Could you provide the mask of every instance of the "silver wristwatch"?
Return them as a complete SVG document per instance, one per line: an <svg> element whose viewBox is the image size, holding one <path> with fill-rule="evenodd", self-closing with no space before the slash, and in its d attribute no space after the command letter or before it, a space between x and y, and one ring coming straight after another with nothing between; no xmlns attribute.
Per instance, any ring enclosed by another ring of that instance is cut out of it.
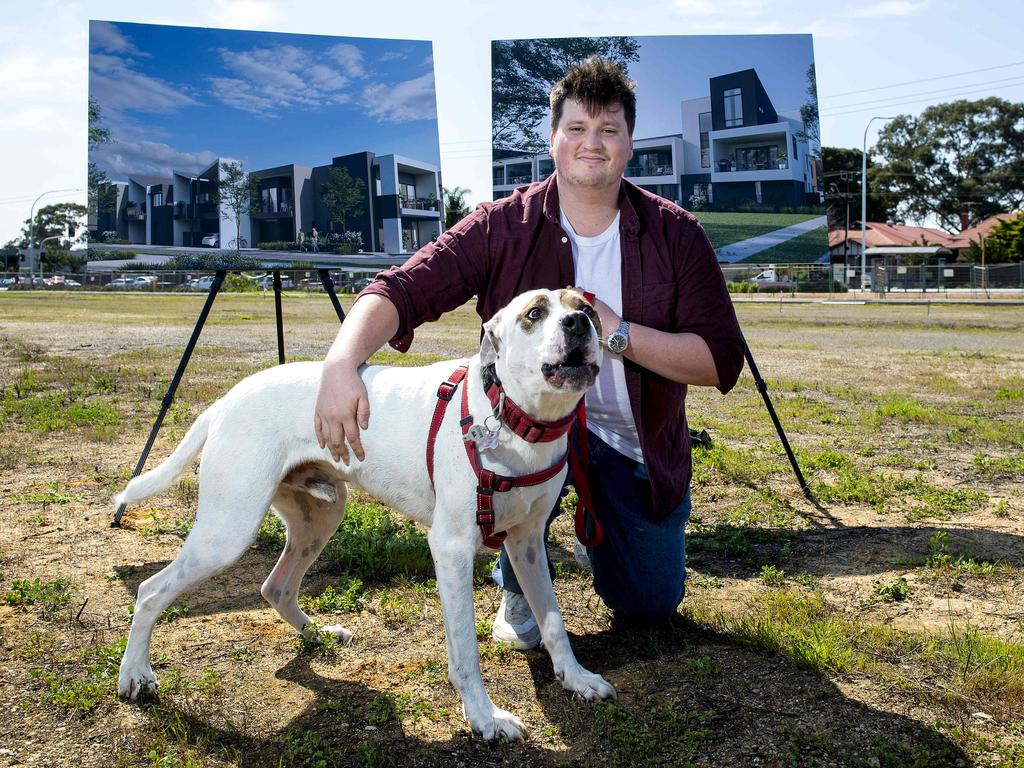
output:
<svg viewBox="0 0 1024 768"><path fill-rule="evenodd" d="M619 355L623 354L628 347L629 341L629 333L630 323L623 320L615 331L608 335L606 345L609 351L615 354Z"/></svg>

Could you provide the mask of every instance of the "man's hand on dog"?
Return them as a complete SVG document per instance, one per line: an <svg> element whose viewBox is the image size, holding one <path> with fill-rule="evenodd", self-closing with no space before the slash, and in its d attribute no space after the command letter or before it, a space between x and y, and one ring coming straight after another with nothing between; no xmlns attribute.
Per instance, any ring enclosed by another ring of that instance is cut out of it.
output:
<svg viewBox="0 0 1024 768"><path fill-rule="evenodd" d="M358 368L340 361L332 365L324 367L314 413L315 431L320 447L329 449L335 461L343 461L346 465L350 463L348 446L360 461L365 459L359 431L367 428L370 414L367 390L358 373Z"/></svg>

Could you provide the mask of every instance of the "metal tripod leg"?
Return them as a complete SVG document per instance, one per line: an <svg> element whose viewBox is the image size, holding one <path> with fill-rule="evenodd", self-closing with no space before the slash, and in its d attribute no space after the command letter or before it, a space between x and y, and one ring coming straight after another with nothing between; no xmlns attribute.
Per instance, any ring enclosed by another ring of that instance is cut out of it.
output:
<svg viewBox="0 0 1024 768"><path fill-rule="evenodd" d="M804 496L812 503L816 503L805 480L768 394L767 385L761 376L748 346L744 339L744 354L757 388L760 393L778 434Z"/></svg>
<svg viewBox="0 0 1024 768"><path fill-rule="evenodd" d="M340 322L344 323L345 315L338 298L334 289L334 285L327 269L322 268L318 270L318 274L325 291L328 295L337 314Z"/></svg>
<svg viewBox="0 0 1024 768"><path fill-rule="evenodd" d="M275 296L276 324L278 349L279 364L285 364L285 361L282 310L281 297L282 284L279 270L273 270L273 285Z"/></svg>
<svg viewBox="0 0 1024 768"><path fill-rule="evenodd" d="M226 270L217 270L205 303L196 324L191 337L183 353L176 372L161 403L161 408L151 430L149 437L133 473L132 478L136 477L141 473L166 414L173 402L174 396L216 297L221 288L226 275ZM126 506L124 503L118 507L111 527L118 528Z"/></svg>

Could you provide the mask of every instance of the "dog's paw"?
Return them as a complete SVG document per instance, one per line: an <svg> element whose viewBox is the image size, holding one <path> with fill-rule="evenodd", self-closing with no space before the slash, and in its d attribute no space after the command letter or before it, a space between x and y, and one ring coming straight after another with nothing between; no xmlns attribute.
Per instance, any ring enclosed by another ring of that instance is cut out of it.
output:
<svg viewBox="0 0 1024 768"><path fill-rule="evenodd" d="M492 711L487 715L477 718L472 718L467 715L464 705L463 713L470 725L473 732L487 741L492 741L499 739L509 742L524 740L526 736L526 728L519 718L507 711L497 707L492 707Z"/></svg>
<svg viewBox="0 0 1024 768"><path fill-rule="evenodd" d="M588 671L581 666L578 666L573 670L557 674L563 687L584 699L590 701L601 699L616 699L616 693L614 687L601 676Z"/></svg>
<svg viewBox="0 0 1024 768"><path fill-rule="evenodd" d="M327 632L334 636L335 641L342 645L346 645L350 644L353 638L353 633L342 625L329 625L322 628L324 632Z"/></svg>
<svg viewBox="0 0 1024 768"><path fill-rule="evenodd" d="M134 670L122 668L119 675L118 688L118 696L131 701L137 701L140 696L144 697L154 695L157 687L156 678L151 668L147 666L145 668Z"/></svg>

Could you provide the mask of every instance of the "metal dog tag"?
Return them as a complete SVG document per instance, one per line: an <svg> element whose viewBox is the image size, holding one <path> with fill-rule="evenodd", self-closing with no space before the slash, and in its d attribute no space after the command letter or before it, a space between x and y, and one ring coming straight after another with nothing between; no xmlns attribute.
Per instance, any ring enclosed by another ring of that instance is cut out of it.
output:
<svg viewBox="0 0 1024 768"><path fill-rule="evenodd" d="M490 450L494 448L498 445L499 431L492 432L486 432L485 436L476 441L477 449L480 451Z"/></svg>
<svg viewBox="0 0 1024 768"><path fill-rule="evenodd" d="M464 440L478 443L487 438L490 433L484 426L477 424L472 426L464 437Z"/></svg>

